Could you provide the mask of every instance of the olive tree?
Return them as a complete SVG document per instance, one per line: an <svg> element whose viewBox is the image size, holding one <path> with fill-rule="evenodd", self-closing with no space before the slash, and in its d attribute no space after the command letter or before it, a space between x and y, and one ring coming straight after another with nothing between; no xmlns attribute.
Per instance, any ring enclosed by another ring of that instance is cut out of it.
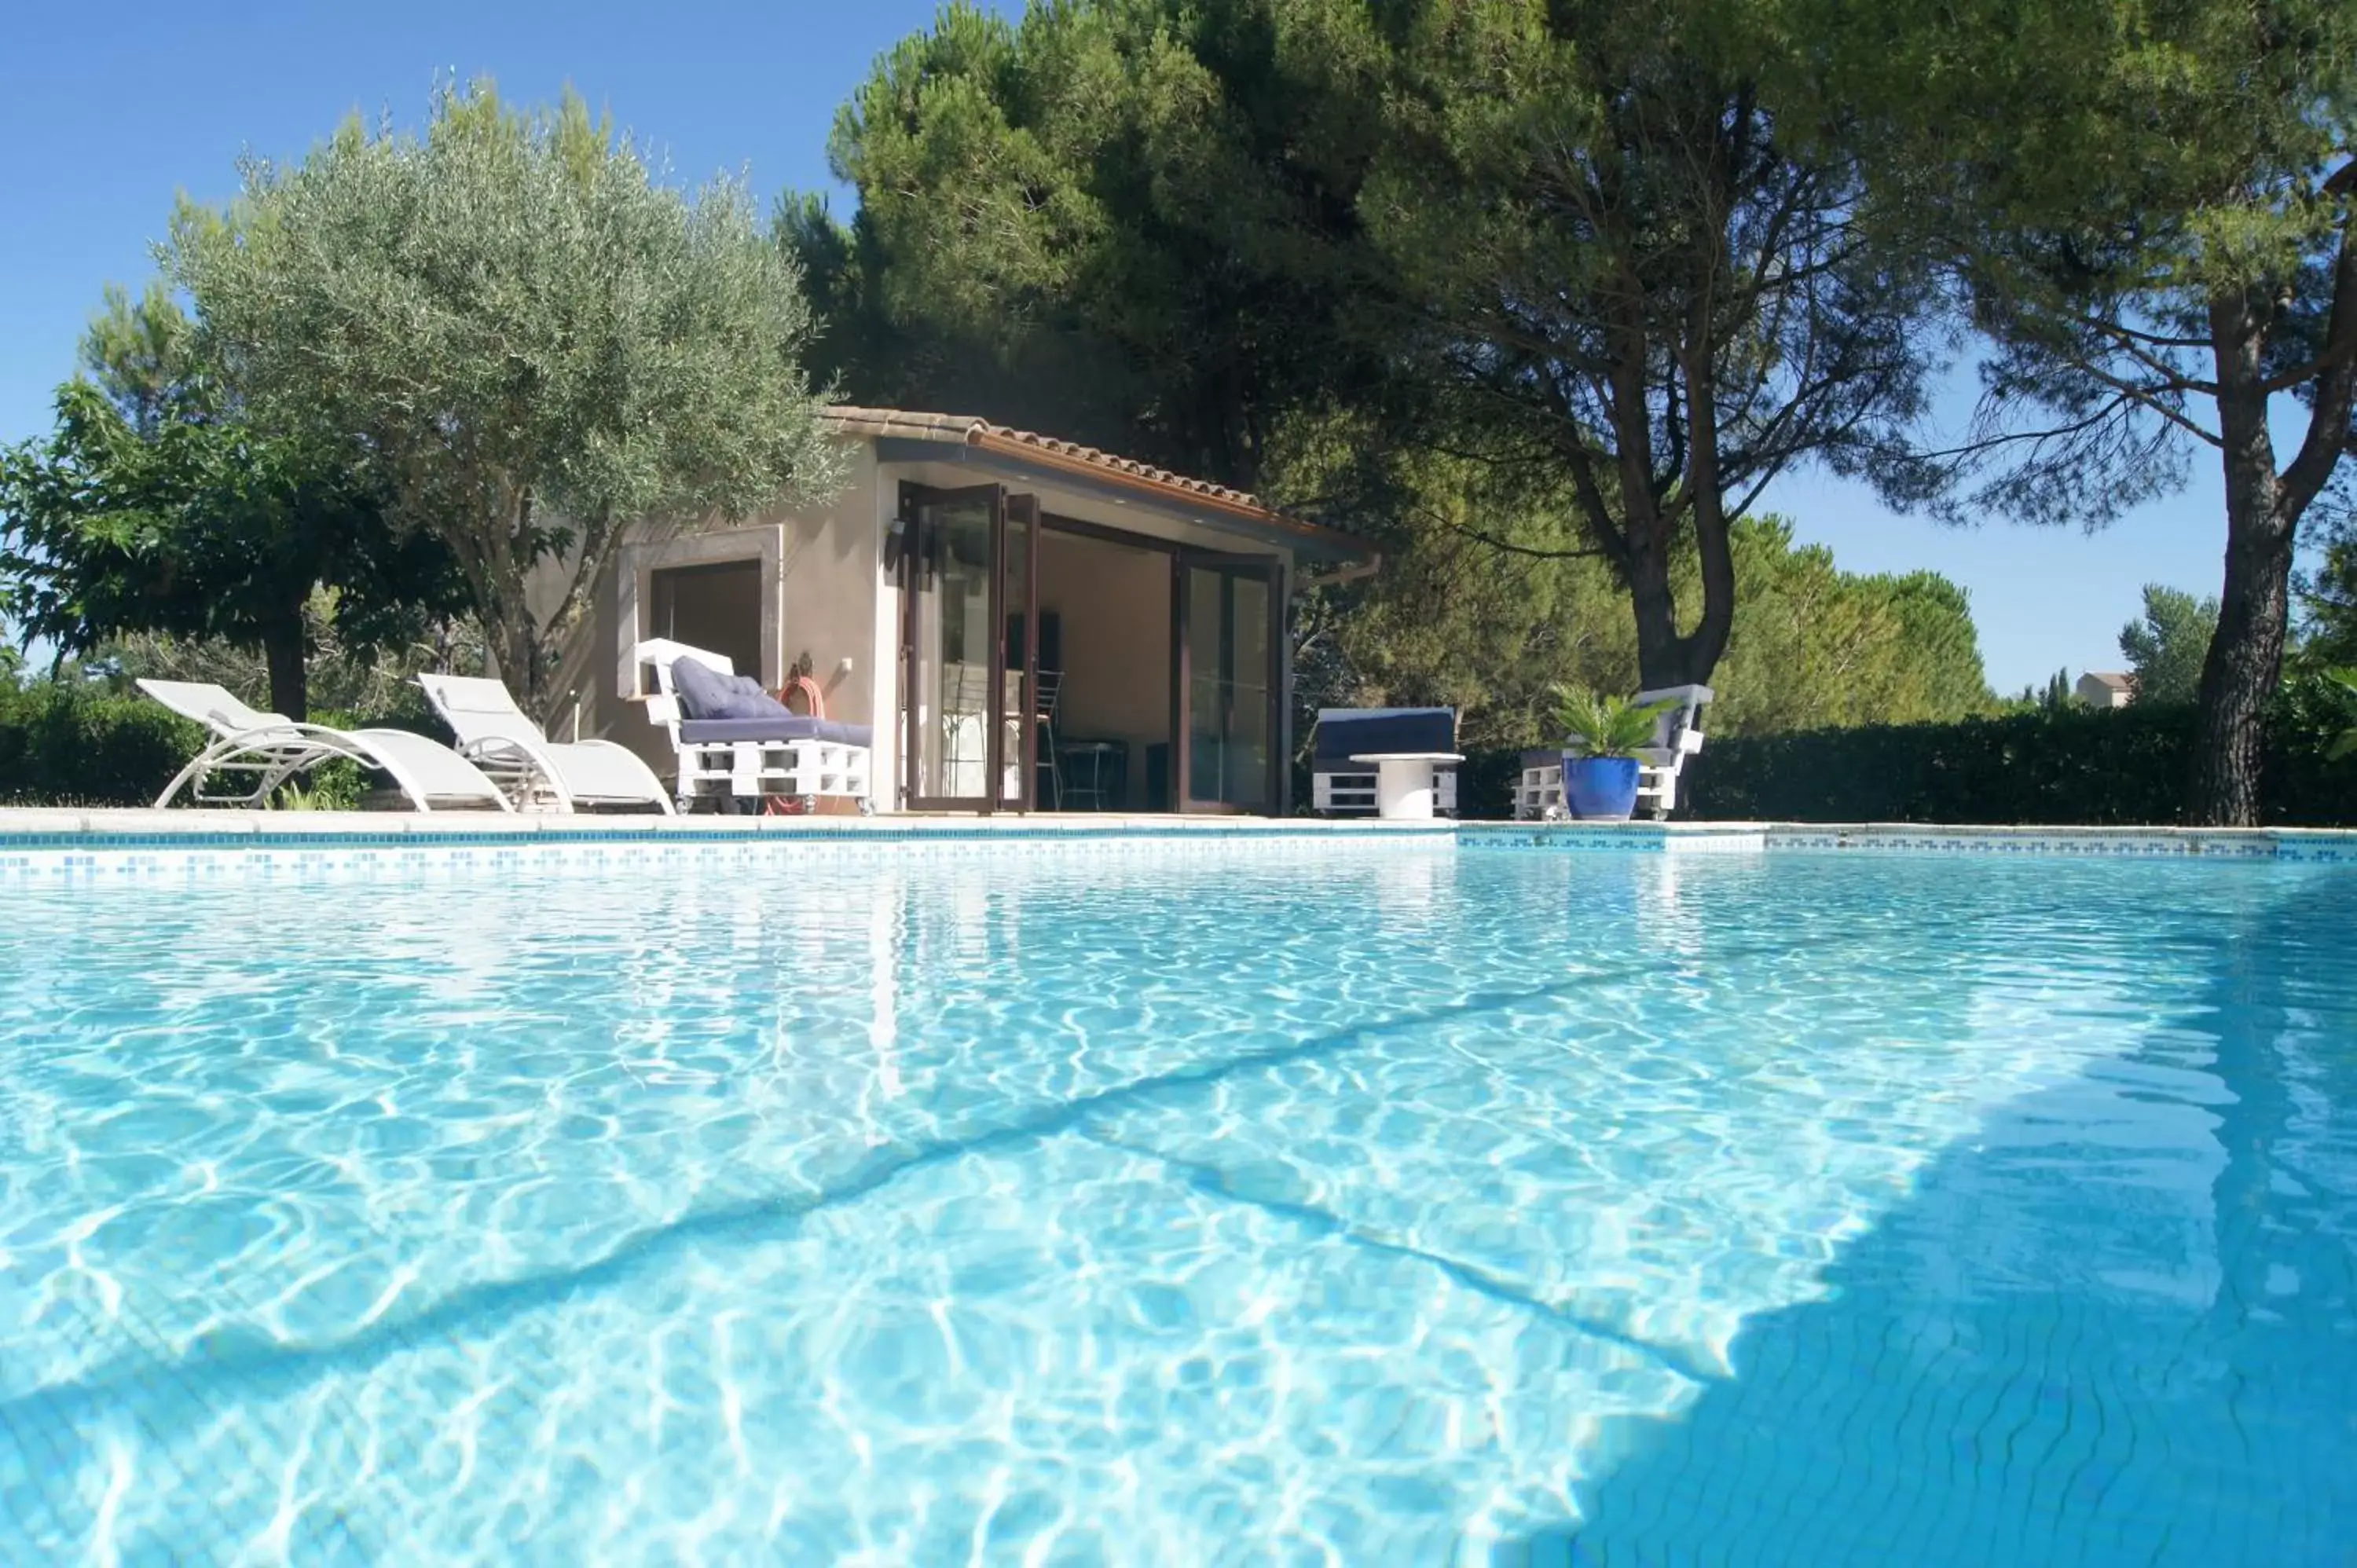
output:
<svg viewBox="0 0 2357 1568"><path fill-rule="evenodd" d="M555 112L515 113L486 84L438 92L422 134L349 122L297 165L248 159L236 222L184 206L162 254L170 275L194 299L200 333L263 417L358 445L396 526L437 535L455 555L499 671L531 712L547 713L555 660L622 529L642 519L681 528L748 515L824 489L836 467L801 358L813 328L793 262L764 234L742 186L718 179L690 197L657 182L641 153L569 96Z"/></svg>

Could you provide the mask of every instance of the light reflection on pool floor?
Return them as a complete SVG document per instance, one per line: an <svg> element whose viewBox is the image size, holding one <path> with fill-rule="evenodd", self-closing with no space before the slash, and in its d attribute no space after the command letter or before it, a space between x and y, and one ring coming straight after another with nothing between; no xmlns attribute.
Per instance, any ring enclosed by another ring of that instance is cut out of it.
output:
<svg viewBox="0 0 2357 1568"><path fill-rule="evenodd" d="M2357 876L2328 868L1805 856L1684 859L1340 844L909 853L886 843L780 856L773 871L124 888L25 892L0 953L0 1561L1425 1563L2324 1562L2357 1533Z"/></svg>

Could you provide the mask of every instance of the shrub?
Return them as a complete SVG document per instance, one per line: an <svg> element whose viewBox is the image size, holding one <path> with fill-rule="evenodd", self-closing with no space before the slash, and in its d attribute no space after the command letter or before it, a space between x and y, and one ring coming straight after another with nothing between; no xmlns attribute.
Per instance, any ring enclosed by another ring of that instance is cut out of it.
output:
<svg viewBox="0 0 2357 1568"><path fill-rule="evenodd" d="M143 695L117 691L107 681L70 677L17 683L0 678L0 805L147 806L210 737L204 731ZM315 809L351 809L361 805L371 785L368 771L357 763L336 759L295 780L277 804ZM431 734L440 726L425 714L422 694L414 715L405 706L389 717L362 720L337 714L313 715L321 723L348 728L374 722Z"/></svg>
<svg viewBox="0 0 2357 1568"><path fill-rule="evenodd" d="M1948 724L1866 727L1762 736L1718 737L1686 765L1684 816L1705 819L1809 822L1905 822L1942 824L2116 825L2167 824L2179 821L2197 719L2190 705L2138 704L2125 709L2033 712ZM2325 759L2330 739L2319 697L2299 682L2288 687L2268 716L2262 800L2263 821L2280 825L2357 825L2357 762Z"/></svg>
<svg viewBox="0 0 2357 1568"><path fill-rule="evenodd" d="M102 682L59 680L0 683L0 803L21 805L62 804L117 806L148 805L206 741L201 730L144 697L113 694Z"/></svg>

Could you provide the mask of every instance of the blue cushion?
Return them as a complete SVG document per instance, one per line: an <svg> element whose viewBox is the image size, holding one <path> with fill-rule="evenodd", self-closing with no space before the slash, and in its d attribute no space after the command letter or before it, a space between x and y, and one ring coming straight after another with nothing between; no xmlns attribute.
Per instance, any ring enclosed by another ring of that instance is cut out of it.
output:
<svg viewBox="0 0 2357 1568"><path fill-rule="evenodd" d="M694 660L683 657L674 660L672 666L673 687L680 700L683 720L759 720L796 716L748 676L724 675Z"/></svg>
<svg viewBox="0 0 2357 1568"><path fill-rule="evenodd" d="M1321 772L1361 768L1349 760L1353 755L1383 753L1452 752L1456 750L1456 714L1448 708L1334 710L1320 714L1315 739L1315 768Z"/></svg>

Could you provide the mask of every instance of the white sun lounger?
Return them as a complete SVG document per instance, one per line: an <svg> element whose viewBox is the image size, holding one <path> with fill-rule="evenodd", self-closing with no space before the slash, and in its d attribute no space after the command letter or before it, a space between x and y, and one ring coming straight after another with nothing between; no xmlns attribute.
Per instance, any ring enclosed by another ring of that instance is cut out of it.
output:
<svg viewBox="0 0 2357 1568"><path fill-rule="evenodd" d="M661 780L641 758L626 747L606 739L555 743L517 705L502 682L482 678L422 674L415 677L436 710L456 735L461 754L489 776L517 810L550 808L566 813L582 807L607 805L649 806L665 814L675 814Z"/></svg>
<svg viewBox="0 0 2357 1568"><path fill-rule="evenodd" d="M427 811L436 801L468 808L506 811L510 807L491 780L461 756L426 736L384 727L345 731L253 710L216 683L141 679L136 683L150 698L208 729L216 737L167 786L154 803L164 808L186 787L191 804L247 806L263 805L282 783L335 757L350 758L386 773L419 811ZM233 780L241 787L233 793L207 793L207 781L219 778Z"/></svg>

